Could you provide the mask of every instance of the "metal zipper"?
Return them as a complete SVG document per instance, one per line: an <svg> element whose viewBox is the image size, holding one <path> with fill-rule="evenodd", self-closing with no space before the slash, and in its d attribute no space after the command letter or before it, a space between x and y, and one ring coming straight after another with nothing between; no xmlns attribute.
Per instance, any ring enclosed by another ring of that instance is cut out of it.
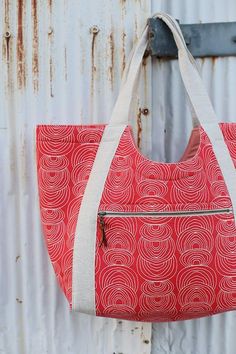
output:
<svg viewBox="0 0 236 354"><path fill-rule="evenodd" d="M99 247L103 244L107 247L107 241L105 233L105 223L104 218L107 217L181 217L195 215L206 215L217 214L228 213L232 212L232 208L224 208L222 209L201 210L183 211L178 211L150 212L132 212L101 211L98 212L99 222L100 227L102 235L100 240Z"/></svg>

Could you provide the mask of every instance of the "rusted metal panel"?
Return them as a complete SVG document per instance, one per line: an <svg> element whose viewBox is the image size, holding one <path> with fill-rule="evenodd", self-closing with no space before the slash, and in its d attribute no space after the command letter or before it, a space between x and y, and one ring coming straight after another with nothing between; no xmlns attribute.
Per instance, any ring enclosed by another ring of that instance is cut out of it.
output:
<svg viewBox="0 0 236 354"><path fill-rule="evenodd" d="M35 125L40 123L77 124L108 122L118 91L121 80L121 75L134 40L139 34L146 19L150 14L150 1L112 1L76 0L66 1L20 0L16 1L2 0L0 19L1 36L0 55L0 101L1 105L0 118L0 141L1 147L0 162L2 167L0 175L0 215L1 219L0 256L0 353L19 354L110 353L151 353L151 324L136 323L92 317L76 313L70 313L67 303L56 282L53 270L48 257L41 230L38 206L35 158ZM143 149L150 150L151 142L149 120L146 116L138 135ZM135 107L134 127L137 131L136 117L143 107L149 106L149 88L139 106ZM146 69L146 81L149 74Z"/></svg>

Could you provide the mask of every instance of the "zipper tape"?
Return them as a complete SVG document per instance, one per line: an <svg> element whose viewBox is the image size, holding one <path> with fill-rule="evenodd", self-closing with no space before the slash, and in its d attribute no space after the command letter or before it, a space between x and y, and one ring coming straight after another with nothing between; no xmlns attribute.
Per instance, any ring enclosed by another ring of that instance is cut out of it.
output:
<svg viewBox="0 0 236 354"><path fill-rule="evenodd" d="M212 215L228 213L232 213L234 211L230 208L223 208L221 209L199 210L185 211L181 211L159 212L142 212L132 212L100 211L98 213L100 230L101 232L101 236L99 244L100 248L103 244L106 248L107 246L107 242L105 230L105 223L104 218L107 217L151 217L155 218L162 217L181 217L203 215Z"/></svg>
<svg viewBox="0 0 236 354"><path fill-rule="evenodd" d="M214 214L229 213L234 211L230 208L226 208L222 209L218 209L202 210L184 211L156 212L125 212L105 211L99 211L98 214L101 217L108 216L112 217L116 216L131 217L141 217L152 216L150 217L167 216L180 216L203 215L207 214L209 215Z"/></svg>

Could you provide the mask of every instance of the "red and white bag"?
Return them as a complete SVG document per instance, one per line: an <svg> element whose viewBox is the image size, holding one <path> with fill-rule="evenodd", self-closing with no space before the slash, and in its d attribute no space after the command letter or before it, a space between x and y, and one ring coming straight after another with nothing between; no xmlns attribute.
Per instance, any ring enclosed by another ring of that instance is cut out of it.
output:
<svg viewBox="0 0 236 354"><path fill-rule="evenodd" d="M187 48L177 22L168 14L158 13L157 17L161 18L171 30L177 45L180 71L194 114L194 125L185 154L178 163L166 163L153 161L142 155L135 143L129 123L130 106L143 56L147 45L147 26L133 51L130 63L127 68L121 89L108 124L80 125L38 125L37 130L37 167L41 218L46 242L50 258L60 285L70 304L71 309L92 315L140 321L172 321L200 317L236 309L236 229L235 224L236 202L236 123L218 123L210 101L201 79L194 60Z"/></svg>

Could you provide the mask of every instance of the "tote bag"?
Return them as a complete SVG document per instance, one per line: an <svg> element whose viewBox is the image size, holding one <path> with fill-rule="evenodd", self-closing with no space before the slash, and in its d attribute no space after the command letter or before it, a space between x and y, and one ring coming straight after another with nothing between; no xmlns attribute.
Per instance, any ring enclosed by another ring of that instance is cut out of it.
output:
<svg viewBox="0 0 236 354"><path fill-rule="evenodd" d="M236 231L235 224L236 202L236 123L218 122L194 60L187 48L177 22L169 14L159 13L154 16L163 20L172 32L178 48L178 57L180 72L191 104L193 116L193 129L186 150L180 162L170 163L153 161L142 154L137 147L133 137L130 119L131 104L137 85L138 74L146 47L148 30L146 26L130 57L118 97L108 124L76 125L37 125L37 165L39 196L42 226L49 255L60 286L73 310L93 315L139 321L174 321L206 316L236 309Z"/></svg>

